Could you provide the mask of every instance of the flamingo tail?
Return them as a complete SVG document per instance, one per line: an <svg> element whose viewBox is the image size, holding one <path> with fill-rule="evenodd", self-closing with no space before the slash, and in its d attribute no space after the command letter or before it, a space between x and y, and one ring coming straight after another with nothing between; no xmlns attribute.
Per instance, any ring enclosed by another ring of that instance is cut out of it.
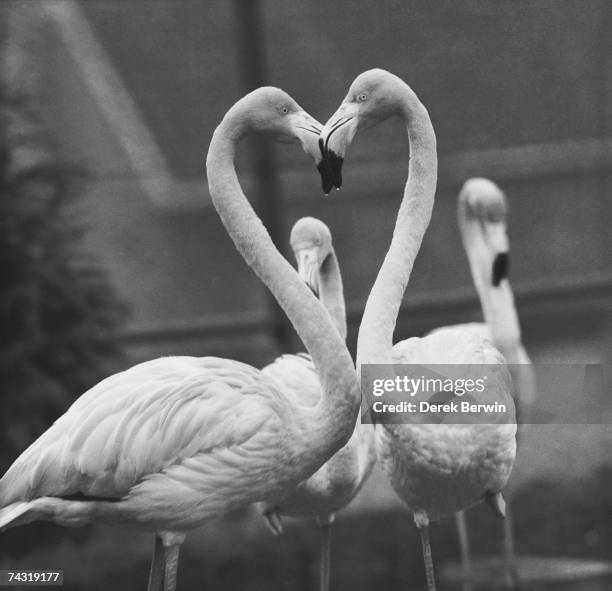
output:
<svg viewBox="0 0 612 591"><path fill-rule="evenodd" d="M33 519L28 514L31 508L31 502L17 502L0 509L0 531L9 527L13 527L30 521Z"/></svg>

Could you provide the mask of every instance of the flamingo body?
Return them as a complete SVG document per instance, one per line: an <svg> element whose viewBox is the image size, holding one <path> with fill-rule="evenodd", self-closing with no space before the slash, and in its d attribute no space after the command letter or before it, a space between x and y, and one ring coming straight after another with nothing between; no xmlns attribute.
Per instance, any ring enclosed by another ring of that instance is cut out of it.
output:
<svg viewBox="0 0 612 591"><path fill-rule="evenodd" d="M410 150L408 176L389 248L366 303L357 341L357 367L366 364L412 363L433 364L492 363L499 367L499 396L511 391L510 378L499 354L488 340L479 338L469 331L440 331L421 340L409 340L393 348L393 334L401 303L426 230L431 219L437 180L437 153L435 133L427 110L410 87L399 78L383 70L375 69L361 74L354 80L340 106L323 127L320 142L331 183L338 188L342 185L341 169L346 152L360 126L373 126L390 117L399 117L405 126ZM420 528L428 591L436 589L428 527L430 519L450 514L488 497L498 514L503 514L503 502L499 490L509 476L515 453L515 425L449 424L425 425L416 422L408 424L381 424L376 427L377 455L395 490L414 513L415 523ZM510 397L507 401L508 420L514 420L514 406ZM507 261L501 259L497 268L497 275L504 275Z"/></svg>
<svg viewBox="0 0 612 591"><path fill-rule="evenodd" d="M300 483L285 496L275 503L264 503L262 509L264 514L274 511L279 514L294 517L314 517L332 514L347 506L358 493L371 471L374 461L374 451L368 436L358 426L347 443L311 476ZM315 369L307 353L297 355L283 355L262 370L264 374L278 382L278 387L286 391L298 384L299 388L295 389L303 400L314 406L322 394Z"/></svg>
<svg viewBox="0 0 612 591"><path fill-rule="evenodd" d="M370 473L375 460L372 426L357 423L349 441L313 474L275 503L263 503L260 509L275 532L280 533L280 520L275 517L282 515L297 517L317 517L322 524L333 520L333 514L347 505L357 494ZM345 305L341 272L333 246L331 232L322 221L311 217L304 217L297 221L292 228L290 241L298 266L298 273L325 306L340 336L345 338L347 333ZM311 358L308 354L300 353L296 355L283 355L261 370L264 374L277 382L279 389L296 394L300 399L298 404L313 406L319 403L322 393L321 385Z"/></svg>
<svg viewBox="0 0 612 591"><path fill-rule="evenodd" d="M378 459L393 488L413 513L425 514L430 519L435 520L481 502L486 494L494 494L502 489L510 475L516 451L514 413L511 396L512 383L501 355L484 336L479 326L470 327L476 330L466 330L465 324L436 330L423 338L410 338L393 346L393 362L404 364L462 364L495 366L495 384L501 391L487 392L487 398L510 402L502 424L465 424L461 423L380 425L376 430L376 447Z"/></svg>
<svg viewBox="0 0 612 591"><path fill-rule="evenodd" d="M101 382L78 399L62 417L18 458L0 482L1 506L26 500L33 503L33 513L46 510L44 503L31 500L40 497L56 497L51 506L58 521L101 521L118 522L154 531L165 530L186 531L232 509L279 493L301 478L295 450L308 442L294 440L307 435L296 423L299 413L294 412L295 399L289 402L274 380L248 365L235 361L217 358L168 357L140 364ZM78 494L103 500L90 502L69 499Z"/></svg>

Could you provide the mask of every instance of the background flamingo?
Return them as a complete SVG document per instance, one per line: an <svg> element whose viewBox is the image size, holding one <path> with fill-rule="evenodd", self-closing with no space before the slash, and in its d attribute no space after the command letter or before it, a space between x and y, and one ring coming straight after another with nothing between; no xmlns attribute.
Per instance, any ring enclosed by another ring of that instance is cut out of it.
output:
<svg viewBox="0 0 612 591"><path fill-rule="evenodd" d="M487 498L498 514L503 515L504 507L501 491L510 474L516 451L514 414L511 380L501 355L488 340L463 329L443 329L422 339L412 338L392 346L394 327L413 264L431 217L437 177L437 159L435 135L427 111L412 90L399 78L383 70L371 70L356 77L340 107L325 125L321 135L321 142L334 186L339 187L342 182L340 171L344 155L360 124L375 124L393 115L400 116L406 124L410 148L409 173L391 244L368 299L359 332L357 350L357 368L365 363L460 364L484 364L495 367L496 398L507 403L509 411L503 424L489 425L448 424L444 425L412 424L377 424L375 440L378 458L394 489L411 510L422 539L428 589L434 591L435 584L428 529L430 520L452 514Z"/></svg>
<svg viewBox="0 0 612 591"><path fill-rule="evenodd" d="M281 515L316 518L320 529L320 590L325 591L329 590L330 566L331 527L336 512L348 505L357 494L371 472L375 459L372 427L358 420L353 434L349 442L310 477L299 485L283 498L273 503L264 503L259 507L273 532L278 534L282 533ZM292 229L290 243L298 264L298 273L319 298L328 311L341 337L346 339L347 329L342 280L339 265L332 243L332 237L328 227L321 221L311 217L299 219ZM322 394L316 371L309 356L304 354L282 356L261 370L263 374L278 382L278 388L297 393L301 398L300 404L316 405Z"/></svg>
<svg viewBox="0 0 612 591"><path fill-rule="evenodd" d="M518 421L528 422L527 413L534 402L536 388L534 371L526 351L522 344L520 327L512 291L508 280L509 248L506 225L507 205L505 195L492 181L482 178L474 178L466 181L458 197L458 223L463 244L467 255L474 284L477 290L485 322L458 325L454 328L473 332L491 340L504 356L513 379ZM511 514L507 506L504 524L504 546L507 587L514 589L518 583L515 561ZM465 513L461 512L456 515L465 580L464 591L470 590L471 556Z"/></svg>
<svg viewBox="0 0 612 591"><path fill-rule="evenodd" d="M277 499L290 487L303 480L347 442L352 432L359 403L358 386L352 359L326 311L278 251L240 189L234 166L236 145L247 133L265 131L297 141L318 160L318 123L281 89L261 88L244 97L229 110L213 135L207 158L208 181L213 202L236 247L282 305L312 357L323 393L315 406L299 405L268 376L241 362L217 358L168 357L146 362L106 379L87 392L13 463L0 482L0 529L42 518L66 525L80 525L93 522L127 525L157 532L149 588L159 589L163 580L166 591L174 590L179 549L187 531L231 510L257 502Z"/></svg>
<svg viewBox="0 0 612 591"><path fill-rule="evenodd" d="M520 324L508 276L509 258L509 245L506 223L508 205L504 194L495 183L483 178L474 178L466 181L458 197L458 221L463 244L467 255L474 284L478 294L485 322L466 324L474 330L482 330L484 335L491 338L506 360L515 385L515 394L518 424L529 424L529 411L535 402L536 384L532 363L522 343Z"/></svg>

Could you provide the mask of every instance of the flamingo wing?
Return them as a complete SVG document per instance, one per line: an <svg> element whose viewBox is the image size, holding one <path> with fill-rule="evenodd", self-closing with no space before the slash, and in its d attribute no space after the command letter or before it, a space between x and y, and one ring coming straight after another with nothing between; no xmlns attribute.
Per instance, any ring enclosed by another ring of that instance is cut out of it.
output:
<svg viewBox="0 0 612 591"><path fill-rule="evenodd" d="M252 438L265 422L278 415L277 392L269 396L270 385L255 368L235 361L213 358L168 357L140 364L104 380L85 393L37 440L14 462L0 482L0 506L41 496L68 496L79 493L90 497L121 498L142 481L180 464L186 465L191 458L205 457L208 452L234 448Z"/></svg>
<svg viewBox="0 0 612 591"><path fill-rule="evenodd" d="M494 346L489 328L484 323L467 323L434 329L423 338L412 337L396 343L393 347L393 359L395 363L414 364L505 364L504 358Z"/></svg>
<svg viewBox="0 0 612 591"><path fill-rule="evenodd" d="M296 354L286 354L279 357L261 370L265 376L275 381L285 394L291 397L293 403L299 406L315 406L321 398L322 390L318 376L310 355L303 353Z"/></svg>

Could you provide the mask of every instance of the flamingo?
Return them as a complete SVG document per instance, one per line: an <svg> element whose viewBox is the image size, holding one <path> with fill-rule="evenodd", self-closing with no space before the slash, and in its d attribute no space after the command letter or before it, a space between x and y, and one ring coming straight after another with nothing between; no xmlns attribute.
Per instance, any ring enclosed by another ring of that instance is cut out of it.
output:
<svg viewBox="0 0 612 591"><path fill-rule="evenodd" d="M330 566L331 527L336 512L348 505L357 494L370 474L375 461L372 426L358 422L348 443L311 476L274 503L262 503L259 508L272 531L278 536L283 532L281 515L306 518L316 517L320 531L320 591L329 590ZM341 337L345 340L347 332L346 318L342 279L329 228L321 221L311 217L299 219L292 229L290 243L298 264L299 274L326 307ZM304 402L315 405L321 397L321 389L315 369L309 356L304 354L281 356L261 371L275 381L284 390L299 392Z"/></svg>
<svg viewBox="0 0 612 591"><path fill-rule="evenodd" d="M512 384L502 356L487 338L454 328L442 329L423 338L410 338L393 346L393 332L403 296L432 211L437 177L437 160L435 135L427 110L409 86L396 76L379 68L360 74L354 81L341 105L324 126L319 141L332 183L338 188L342 185L341 169L345 153L360 125L373 125L392 116L399 116L406 125L410 148L409 172L390 247L368 298L358 336L357 367L359 372L363 364L469 364L493 366L497 385L496 396L507 404L506 422L495 424L377 424L375 434L377 457L394 490L412 512L421 537L428 591L435 591L436 586L429 537L429 521L455 513L486 499L498 515L503 515L504 503L501 491L511 472L516 450L514 412L511 396Z"/></svg>
<svg viewBox="0 0 612 591"><path fill-rule="evenodd" d="M211 200L240 253L274 295L287 314L310 353L320 381L322 395L315 405L295 405L296 396L285 393L267 374L241 362L213 357L167 357L146 362L107 378L82 395L46 432L18 457L0 481L0 529L40 519L73 526L96 522L129 526L155 532L155 544L148 589L175 591L179 549L188 531L234 509L280 498L286 490L307 478L350 439L359 405L359 389L353 362L342 338L329 320L328 313L278 251L241 190L233 161L238 142L249 133L268 132L281 139L297 140L316 161L320 159L317 142L320 126L286 92L266 86L245 96L230 108L212 136L206 163Z"/></svg>
<svg viewBox="0 0 612 591"><path fill-rule="evenodd" d="M505 358L515 386L515 398L518 423L528 423L528 411L535 401L536 384L533 367L521 340L521 331L512 291L508 278L509 244L506 227L507 202L504 194L494 182L484 178L472 178L465 182L458 196L458 223L462 240L468 259L472 276L479 298L485 322L459 325L454 328L478 333L491 340ZM513 589L518 584L510 510L507 506L504 524L504 549L507 587ZM467 579L471 570L471 558L465 513L460 512L456 514L464 573ZM466 591L472 587L467 583L463 586Z"/></svg>

